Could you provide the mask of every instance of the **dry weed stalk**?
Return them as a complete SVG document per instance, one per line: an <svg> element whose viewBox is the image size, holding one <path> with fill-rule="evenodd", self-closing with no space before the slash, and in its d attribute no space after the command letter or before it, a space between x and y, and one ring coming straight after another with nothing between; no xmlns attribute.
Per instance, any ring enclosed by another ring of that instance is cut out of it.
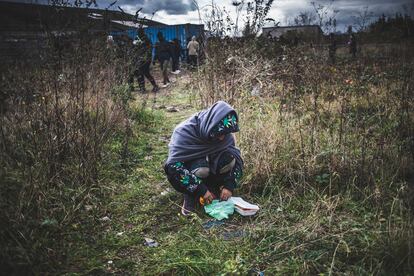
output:
<svg viewBox="0 0 414 276"><path fill-rule="evenodd" d="M108 150L108 142L116 135L124 135L127 130L123 127L128 120L128 112L115 87L120 76L115 70L116 59L108 59L108 49L87 38L80 36L69 42L62 38L54 38L60 43L51 43L51 47L45 52L40 64L32 61L7 67L2 72L2 90L5 96L1 111L1 175L2 183L0 199L3 207L0 216L7 226L1 230L3 252L1 256L13 263L22 259L24 264L35 262L49 264L45 260L52 259L59 263L62 251L46 249L60 247L47 237L54 234L59 240L60 230L76 222L86 205L97 205L102 196L112 192L112 187L105 182L105 168L110 168L105 160L113 158ZM34 248L35 243L43 243L43 248Z"/></svg>
<svg viewBox="0 0 414 276"><path fill-rule="evenodd" d="M240 114L241 128L239 143L246 161L247 173L245 184L249 191L266 187L269 181L280 179L302 190L315 186L319 189L328 188L330 194L346 187L358 186L358 190L394 179L396 174L400 175L399 180L404 182L405 175L414 173L393 158L408 160L413 165L412 148L413 118L412 97L407 93L412 85L412 55L408 54L409 45L400 49L405 59L411 62L405 62L394 53L385 61L367 54L356 61L343 60L339 66L327 65L323 49L304 46L293 48L285 47L258 39L248 40L215 39L209 45L206 61L199 76L192 76L197 87L192 88L199 94L202 107L221 99L234 105ZM274 50L273 55L268 55L269 47ZM405 152L401 151L400 143L404 143Z"/></svg>

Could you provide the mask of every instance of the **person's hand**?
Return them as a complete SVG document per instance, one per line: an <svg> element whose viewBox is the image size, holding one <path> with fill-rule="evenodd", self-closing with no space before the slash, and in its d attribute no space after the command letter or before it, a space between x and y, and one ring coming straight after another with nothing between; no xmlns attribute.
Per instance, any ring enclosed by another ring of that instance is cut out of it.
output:
<svg viewBox="0 0 414 276"><path fill-rule="evenodd" d="M204 202L206 205L211 203L213 201L214 197L214 196L211 192L207 190L207 191L204 195L203 197L204 201Z"/></svg>
<svg viewBox="0 0 414 276"><path fill-rule="evenodd" d="M236 137L235 133L231 133L233 137L235 145L237 143L236 138Z"/></svg>
<svg viewBox="0 0 414 276"><path fill-rule="evenodd" d="M232 196L232 192L229 190L225 188L224 187L221 191L220 198L220 200L225 201L226 201Z"/></svg>

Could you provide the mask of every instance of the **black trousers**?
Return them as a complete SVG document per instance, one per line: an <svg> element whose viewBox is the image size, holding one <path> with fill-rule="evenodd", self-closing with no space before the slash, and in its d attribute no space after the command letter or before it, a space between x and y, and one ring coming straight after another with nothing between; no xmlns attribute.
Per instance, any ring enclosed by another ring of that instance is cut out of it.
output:
<svg viewBox="0 0 414 276"><path fill-rule="evenodd" d="M170 62L170 61L168 58L167 60L163 59L165 60L160 60L160 67L162 72L163 78L163 84L166 84L170 82L168 75L168 69Z"/></svg>
<svg viewBox="0 0 414 276"><path fill-rule="evenodd" d="M179 57L173 57L172 60L172 71L175 72L177 70L179 70Z"/></svg>
<svg viewBox="0 0 414 276"><path fill-rule="evenodd" d="M188 57L189 63L191 66L196 67L198 65L197 62L197 55L189 55Z"/></svg>
<svg viewBox="0 0 414 276"><path fill-rule="evenodd" d="M157 86L155 81L153 77L150 73L150 66L151 62L146 62L136 70L135 70L133 75L134 76L137 78L138 83L140 90L145 90L145 77L149 80L151 84L155 87ZM130 84L132 84L133 83L133 76L130 80Z"/></svg>
<svg viewBox="0 0 414 276"><path fill-rule="evenodd" d="M175 190L181 193L186 194L197 197L203 196L207 190L195 187L199 185L204 185L210 192L214 194L217 199L220 195L220 187L223 186L226 181L229 177L232 178L231 172L224 175L218 175L210 174L207 178L203 179L198 178L189 172L189 167L177 168L168 163L164 168L168 180ZM183 183L182 180L186 178L187 176L190 181ZM193 188L190 186L194 185Z"/></svg>
<svg viewBox="0 0 414 276"><path fill-rule="evenodd" d="M207 190L208 190L218 197L220 196L220 187L222 186L232 191L236 186L242 174L242 164L236 163L234 167L230 171L220 174L215 174L211 173L205 178L198 177L194 172L194 169L206 167L204 163L199 161L203 159L199 159L192 162L174 162L165 164L164 169L168 179L173 188L179 192L195 196L203 196Z"/></svg>

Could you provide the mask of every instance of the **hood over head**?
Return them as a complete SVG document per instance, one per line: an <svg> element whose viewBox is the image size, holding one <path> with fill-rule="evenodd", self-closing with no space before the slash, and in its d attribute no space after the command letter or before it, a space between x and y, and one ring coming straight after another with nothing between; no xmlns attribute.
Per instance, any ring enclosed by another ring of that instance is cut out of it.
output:
<svg viewBox="0 0 414 276"><path fill-rule="evenodd" d="M230 105L223 101L218 101L210 107L192 116L188 119L180 124L175 128L169 144L169 155L166 163L177 162L184 162L204 157L227 150L241 160L240 152L235 146L233 135L225 135L223 140L214 139L210 135L212 129L216 126L230 113L237 119L237 114L233 108Z"/></svg>

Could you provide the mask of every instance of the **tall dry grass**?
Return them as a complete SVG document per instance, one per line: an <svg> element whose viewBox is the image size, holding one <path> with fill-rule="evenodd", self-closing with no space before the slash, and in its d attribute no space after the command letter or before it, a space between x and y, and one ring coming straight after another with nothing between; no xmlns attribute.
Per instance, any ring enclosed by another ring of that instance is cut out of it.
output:
<svg viewBox="0 0 414 276"><path fill-rule="evenodd" d="M316 176L328 174L327 182L334 182L341 186L345 183L374 187L379 183L378 175L386 181L396 177L403 181L412 174L413 150L412 136L413 132L412 93L413 58L408 45L380 53L387 54L386 58L373 56L373 52L366 52L355 61L346 56L340 57L340 62L334 66L327 64L327 52L322 48L310 48L306 46L295 48L282 47L271 42L263 47L259 42L245 42L217 41L209 45L207 62L194 76L194 90L199 94L202 106L206 106L220 99L227 100L236 107L240 115L242 129L239 141L243 151L251 181L245 183L251 190L263 184L254 179L269 179L276 176L293 180L287 182L306 184L315 180ZM274 48L273 56L266 54L270 47Z"/></svg>
<svg viewBox="0 0 414 276"><path fill-rule="evenodd" d="M264 208L257 222L265 229L259 240L271 242L275 234L277 238L274 244L282 246L287 242L279 241L282 230L287 227L286 239L296 247L286 249L286 257L295 256L303 261L303 267L297 269L306 273L356 271L370 271L374 273L387 273L393 271L404 273L412 271L412 247L413 243L412 212L414 189L414 134L413 67L412 42L389 45L362 45L363 51L353 60L345 49L338 50L337 65L328 64L328 51L325 45L289 47L261 39L247 41L216 40L208 43L206 63L192 75L193 92L197 95L201 106L205 107L219 100L226 100L234 106L240 117L240 131L237 142L245 162L244 178L241 185L241 192L264 202ZM301 253L316 254L318 250L330 251L333 242L337 248L326 258L307 260ZM268 252L268 259L261 262L265 267L274 262L282 262L281 267L285 267L279 251ZM353 230L349 227L341 228L345 224L354 225L361 215L367 217ZM302 213L301 205L308 207L308 216ZM292 225L288 224L292 216L300 222ZM364 234L371 242L363 241ZM329 216L328 226L325 220Z"/></svg>
<svg viewBox="0 0 414 276"><path fill-rule="evenodd" d="M112 49L106 48L104 37L75 36L49 37L49 46L40 59L26 60L3 66L1 75L3 100L1 109L0 198L1 243L0 264L4 272L15 273L40 273L63 265L66 247L65 234L71 226L79 224L84 218L80 214L92 206L97 207L101 205L107 196L115 191L109 176L115 172L110 142L116 135L125 136L128 131L128 110L124 95L127 88L118 85L125 77L116 70L121 61Z"/></svg>

